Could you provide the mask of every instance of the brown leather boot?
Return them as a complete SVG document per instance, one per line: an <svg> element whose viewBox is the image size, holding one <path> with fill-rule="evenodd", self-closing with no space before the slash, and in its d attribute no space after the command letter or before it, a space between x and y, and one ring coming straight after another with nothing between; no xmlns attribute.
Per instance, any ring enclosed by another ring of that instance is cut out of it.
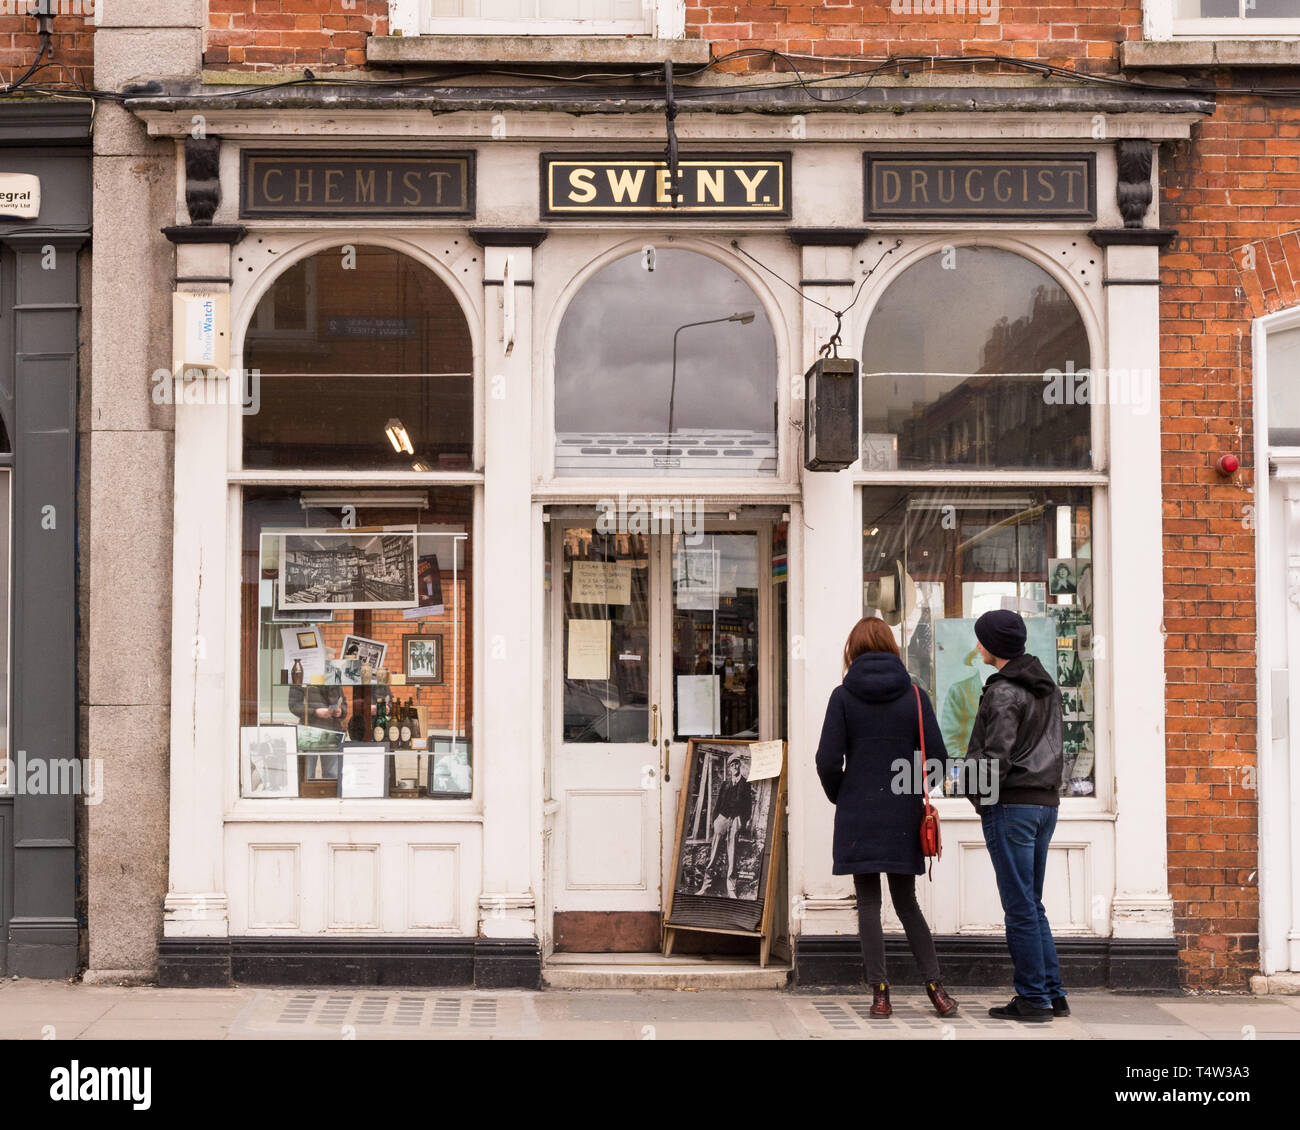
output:
<svg viewBox="0 0 1300 1130"><path fill-rule="evenodd" d="M873 1004L868 1014L873 1018L889 1018L892 1014L892 1008L889 997L889 986L885 983L873 984Z"/></svg>
<svg viewBox="0 0 1300 1130"><path fill-rule="evenodd" d="M927 981L925 987L928 995L939 1017L948 1017L958 1012L958 1002L947 993L941 982L935 981Z"/></svg>

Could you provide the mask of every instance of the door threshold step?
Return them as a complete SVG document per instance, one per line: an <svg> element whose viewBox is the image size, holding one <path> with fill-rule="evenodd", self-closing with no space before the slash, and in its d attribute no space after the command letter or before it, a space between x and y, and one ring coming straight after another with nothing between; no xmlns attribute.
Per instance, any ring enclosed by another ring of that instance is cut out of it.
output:
<svg viewBox="0 0 1300 1130"><path fill-rule="evenodd" d="M788 983L791 967L789 963L773 960L761 969L756 960L738 959L732 956L678 955L667 957L657 953L555 953L546 959L542 972L543 984L558 989L783 989Z"/></svg>

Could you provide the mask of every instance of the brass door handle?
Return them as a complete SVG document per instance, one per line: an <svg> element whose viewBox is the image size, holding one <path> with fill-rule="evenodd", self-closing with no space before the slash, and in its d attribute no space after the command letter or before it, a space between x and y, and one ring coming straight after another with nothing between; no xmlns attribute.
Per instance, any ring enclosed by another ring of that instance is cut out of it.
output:
<svg viewBox="0 0 1300 1130"><path fill-rule="evenodd" d="M665 783L670 782L671 778L669 769L670 763L670 741L666 737L663 742L663 780Z"/></svg>
<svg viewBox="0 0 1300 1130"><path fill-rule="evenodd" d="M651 709L652 731L652 744L658 745L660 732L659 715L659 708L657 703L652 705Z"/></svg>

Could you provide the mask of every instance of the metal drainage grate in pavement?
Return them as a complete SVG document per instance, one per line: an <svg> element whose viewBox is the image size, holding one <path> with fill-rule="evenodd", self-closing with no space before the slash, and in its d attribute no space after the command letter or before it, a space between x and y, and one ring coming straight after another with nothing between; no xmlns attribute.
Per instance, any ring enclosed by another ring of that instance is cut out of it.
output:
<svg viewBox="0 0 1300 1130"><path fill-rule="evenodd" d="M271 1024L288 1028L325 1028L333 1031L350 1025L367 1032L386 1027L404 1031L461 1029L480 1030L496 1029L498 1021L498 1001L493 998L466 998L410 993L366 993L349 993L295 994L284 1001L278 1015L272 1014Z"/></svg>
<svg viewBox="0 0 1300 1130"><path fill-rule="evenodd" d="M938 1018L925 997L894 995L891 999L893 1012L889 1019L870 1018L871 999L822 999L802 1002L793 1006L810 1034L869 1033L887 1038L918 1036L955 1038L963 1033L974 1036L988 1036L998 1033L1047 1032L1055 1028L1057 1036L1063 1035L1069 1022L1058 1020L1050 1025L1025 1025L988 1016L987 1009L992 1005L1005 1003L1005 999L961 997L958 1015L944 1019Z"/></svg>

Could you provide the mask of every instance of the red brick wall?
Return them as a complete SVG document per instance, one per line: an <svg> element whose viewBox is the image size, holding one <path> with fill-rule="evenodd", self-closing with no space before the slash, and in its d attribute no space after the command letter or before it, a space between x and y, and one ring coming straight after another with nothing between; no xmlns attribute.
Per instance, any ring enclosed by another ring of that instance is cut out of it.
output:
<svg viewBox="0 0 1300 1130"><path fill-rule="evenodd" d="M1120 41L1141 38L1141 0L1083 0L1050 4L1005 2L997 5L997 22L982 23L975 0L966 0L967 15L910 13L922 7L922 0L896 0L894 11L889 0L857 0L838 4L745 2L717 7L708 0L686 0L687 35L712 40L715 56L752 46L801 55L880 58L890 54L951 55L997 53L1091 71L1116 71ZM769 70L774 65L765 58L756 58L725 64L727 70ZM818 61L799 60L800 70L821 71Z"/></svg>
<svg viewBox="0 0 1300 1130"><path fill-rule="evenodd" d="M93 86L93 26L88 19L78 15L62 15L55 18L52 38L53 59L46 57L41 68L26 81L33 84ZM0 82L7 84L21 77L35 60L40 45L35 18L23 14L13 15L0 15ZM29 5L24 3L20 6L24 11Z"/></svg>
<svg viewBox="0 0 1300 1130"><path fill-rule="evenodd" d="M1215 116L1196 128L1192 141L1166 148L1161 224L1179 228L1179 237L1162 259L1162 390L1167 708L1167 761L1170 883L1186 980L1197 987L1240 988L1258 967L1258 800L1256 790L1256 643L1253 487L1260 469L1253 468L1251 319L1300 301L1300 110L1281 102L1226 96ZM1219 453L1238 454L1244 468L1227 481L1213 467ZM1296 85L1296 79L1272 77L1269 82ZM1247 85L1251 76L1236 75L1235 85Z"/></svg>
<svg viewBox="0 0 1300 1130"><path fill-rule="evenodd" d="M342 0L209 0L209 21L205 39L204 62L207 67L220 70L253 70L357 68L365 66L365 40L368 34L387 34L387 0L356 0L350 7Z"/></svg>

